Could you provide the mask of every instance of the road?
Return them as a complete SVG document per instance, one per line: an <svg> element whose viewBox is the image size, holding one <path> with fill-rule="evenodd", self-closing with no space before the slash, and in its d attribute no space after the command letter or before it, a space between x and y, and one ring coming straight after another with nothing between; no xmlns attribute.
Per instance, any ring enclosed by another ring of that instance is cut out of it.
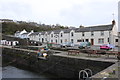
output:
<svg viewBox="0 0 120 80"><path fill-rule="evenodd" d="M100 50L100 46L97 46L93 45L89 47L91 48L89 49L96 50ZM66 49L79 49L78 46L74 46L72 47L66 47ZM115 47L115 48L110 51L118 51L118 47ZM60 48L61 48L60 45L53 45L53 47Z"/></svg>

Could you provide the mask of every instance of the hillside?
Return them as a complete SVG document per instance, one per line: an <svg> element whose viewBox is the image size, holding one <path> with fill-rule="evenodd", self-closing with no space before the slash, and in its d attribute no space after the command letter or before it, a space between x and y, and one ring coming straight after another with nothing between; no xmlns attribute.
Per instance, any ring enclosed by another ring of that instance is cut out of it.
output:
<svg viewBox="0 0 120 80"><path fill-rule="evenodd" d="M29 31L34 30L34 32L46 31L59 29L63 29L68 28L60 25L48 25L42 24L38 24L34 22L26 22L18 21L20 22L15 22L11 21L13 22L2 22L2 33L8 35L13 35L16 31L20 30L18 31L23 31L21 30L26 29L29 33Z"/></svg>

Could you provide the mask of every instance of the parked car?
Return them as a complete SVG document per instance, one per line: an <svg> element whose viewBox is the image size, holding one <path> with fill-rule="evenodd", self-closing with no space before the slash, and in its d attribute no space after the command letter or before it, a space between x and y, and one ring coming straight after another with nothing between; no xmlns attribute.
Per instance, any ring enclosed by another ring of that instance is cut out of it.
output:
<svg viewBox="0 0 120 80"><path fill-rule="evenodd" d="M90 42L81 42L79 46L78 47L79 49L90 48L91 44Z"/></svg>
<svg viewBox="0 0 120 80"><path fill-rule="evenodd" d="M61 45L61 47L73 47L75 45L71 42L67 42L59 45Z"/></svg>
<svg viewBox="0 0 120 80"><path fill-rule="evenodd" d="M109 50L115 48L115 46L111 44L104 44L100 46L100 50L101 49Z"/></svg>

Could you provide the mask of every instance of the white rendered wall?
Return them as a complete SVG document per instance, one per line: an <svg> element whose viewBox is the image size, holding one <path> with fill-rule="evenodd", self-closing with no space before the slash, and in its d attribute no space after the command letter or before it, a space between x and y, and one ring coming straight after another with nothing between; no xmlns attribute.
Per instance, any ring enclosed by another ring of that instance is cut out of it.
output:
<svg viewBox="0 0 120 80"><path fill-rule="evenodd" d="M118 7L118 32L120 32L120 2L119 0Z"/></svg>
<svg viewBox="0 0 120 80"><path fill-rule="evenodd" d="M82 32L79 32L75 33L74 38L74 44L79 44L81 43L76 41L79 39L84 39L85 42L86 38L87 40L88 38L90 43L92 38L93 40L94 38L94 45L100 45L102 44L100 43L98 43L98 39L100 38L104 38L104 43L102 43L103 44L108 44L109 43L108 40L109 36L110 38L109 33L109 31L104 31L104 35L102 37L101 35L101 31L94 31L94 36L91 36L91 32L84 32L85 36L82 36Z"/></svg>

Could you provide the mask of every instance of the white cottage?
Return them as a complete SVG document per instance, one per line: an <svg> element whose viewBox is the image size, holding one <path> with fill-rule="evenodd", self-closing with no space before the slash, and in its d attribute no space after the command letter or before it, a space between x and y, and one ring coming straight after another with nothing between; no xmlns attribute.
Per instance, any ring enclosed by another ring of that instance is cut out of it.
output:
<svg viewBox="0 0 120 80"><path fill-rule="evenodd" d="M39 41L39 36L40 32L33 32L35 33L31 33L29 36L29 40Z"/></svg>
<svg viewBox="0 0 120 80"><path fill-rule="evenodd" d="M24 29L23 31L18 31L15 33L15 37L18 37L24 39L25 38L29 38L29 35L35 32L32 30L30 31L32 32L28 32Z"/></svg>
<svg viewBox="0 0 120 80"><path fill-rule="evenodd" d="M22 31L18 31L13 35L16 37L22 38L22 36L20 36L24 33L28 33L27 32L25 29Z"/></svg>
<svg viewBox="0 0 120 80"><path fill-rule="evenodd" d="M29 32L21 34L21 38L26 39L28 39L30 34L34 33L34 31L32 29L31 32Z"/></svg>

